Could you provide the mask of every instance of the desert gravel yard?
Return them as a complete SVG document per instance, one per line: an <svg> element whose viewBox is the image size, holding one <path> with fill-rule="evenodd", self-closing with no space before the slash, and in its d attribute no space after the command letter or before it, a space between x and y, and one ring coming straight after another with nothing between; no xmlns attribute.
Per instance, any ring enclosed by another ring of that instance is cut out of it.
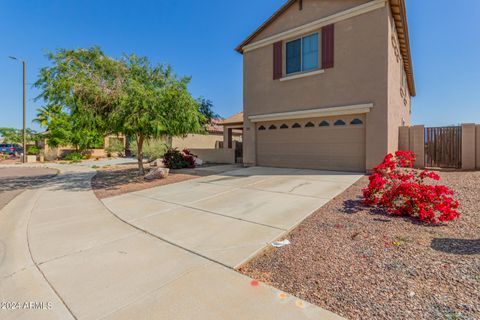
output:
<svg viewBox="0 0 480 320"><path fill-rule="evenodd" d="M148 181L144 179L144 176L139 174L138 170L138 166L135 162L131 164L122 164L98 168L97 174L92 180L92 188L99 199L102 199L127 193L154 187L164 185L175 183L197 178L208 174L202 172L193 174L187 173L171 173L167 178ZM147 170L151 167L147 163L145 166L145 170Z"/></svg>
<svg viewBox="0 0 480 320"><path fill-rule="evenodd" d="M361 189L367 185L368 177L363 178L308 218L287 236L291 244L282 248L270 248L238 270L243 273L350 319L480 319L480 172L441 172L442 182L454 190L460 203L461 218L445 225L432 226L420 224L410 219L390 216L381 210L364 207L361 200Z"/></svg>

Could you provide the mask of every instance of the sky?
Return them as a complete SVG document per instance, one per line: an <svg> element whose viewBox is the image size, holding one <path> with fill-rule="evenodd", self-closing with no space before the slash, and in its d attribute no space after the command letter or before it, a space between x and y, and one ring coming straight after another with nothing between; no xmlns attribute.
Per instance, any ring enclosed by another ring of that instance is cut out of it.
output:
<svg viewBox="0 0 480 320"><path fill-rule="evenodd" d="M40 131L38 125L30 123L42 101L33 101L39 92L31 85L37 80L39 69L49 65L44 53L61 48L86 48L98 44L108 56L119 57L126 52L147 56L154 63L169 63L178 75L192 77L189 89L194 97L204 97L213 101L215 111L225 118L242 110L242 56L234 51L235 47L287 0L244 0L240 1L208 0L144 0L140 1L112 0L70 0L14 1L0 0L0 127L22 127L22 71L20 62L9 59L8 56L16 56L27 61L27 122L30 127ZM417 95L412 101L412 123L438 126L472 122L480 123L480 0L464 0L457 2L449 0L407 0L407 5L413 61Z"/></svg>

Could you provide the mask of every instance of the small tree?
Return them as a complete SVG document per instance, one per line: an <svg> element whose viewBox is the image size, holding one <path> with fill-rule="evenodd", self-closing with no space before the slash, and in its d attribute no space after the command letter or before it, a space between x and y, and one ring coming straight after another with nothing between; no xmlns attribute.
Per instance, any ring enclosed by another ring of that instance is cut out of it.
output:
<svg viewBox="0 0 480 320"><path fill-rule="evenodd" d="M146 57L138 57L130 54L122 59L125 69L122 103L109 114L109 119L116 131L128 135L134 136L136 141L138 165L140 173L144 174L143 161L143 148L146 140L155 139L164 136L180 136L189 133L198 133L203 131L203 124L207 119L199 110L199 103L193 99L187 89L190 78L179 78L174 75L171 67L160 65L152 66Z"/></svg>

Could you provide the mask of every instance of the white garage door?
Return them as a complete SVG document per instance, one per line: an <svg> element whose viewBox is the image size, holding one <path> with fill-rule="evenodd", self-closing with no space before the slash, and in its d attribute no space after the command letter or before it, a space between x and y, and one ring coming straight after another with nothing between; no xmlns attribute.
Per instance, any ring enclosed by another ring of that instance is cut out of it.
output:
<svg viewBox="0 0 480 320"><path fill-rule="evenodd" d="M256 123L256 144L257 164L261 166L338 170L357 171L365 171L365 115L349 115L324 118L288 120Z"/></svg>

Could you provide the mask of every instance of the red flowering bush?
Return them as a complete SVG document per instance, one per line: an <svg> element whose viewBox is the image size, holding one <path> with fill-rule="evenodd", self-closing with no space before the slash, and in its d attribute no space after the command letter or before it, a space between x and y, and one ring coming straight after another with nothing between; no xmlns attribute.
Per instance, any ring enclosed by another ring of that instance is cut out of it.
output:
<svg viewBox="0 0 480 320"><path fill-rule="evenodd" d="M164 165L168 168L172 169L191 168L195 168L195 163L196 155L192 154L189 150L185 149L181 152L175 148L171 148L164 154L163 161Z"/></svg>
<svg viewBox="0 0 480 320"><path fill-rule="evenodd" d="M387 208L388 212L393 215L406 216L414 216L426 223L434 224L438 221L448 221L456 219L460 216L457 210L460 203L451 196L455 193L444 185L433 185L427 184L427 179L440 180L440 176L433 172L424 170L420 171L411 169L415 160L415 154L409 151L397 151L395 155L389 154L384 158L383 162L373 169L373 173L369 178L369 186L363 190L364 202L367 205L375 205Z"/></svg>

